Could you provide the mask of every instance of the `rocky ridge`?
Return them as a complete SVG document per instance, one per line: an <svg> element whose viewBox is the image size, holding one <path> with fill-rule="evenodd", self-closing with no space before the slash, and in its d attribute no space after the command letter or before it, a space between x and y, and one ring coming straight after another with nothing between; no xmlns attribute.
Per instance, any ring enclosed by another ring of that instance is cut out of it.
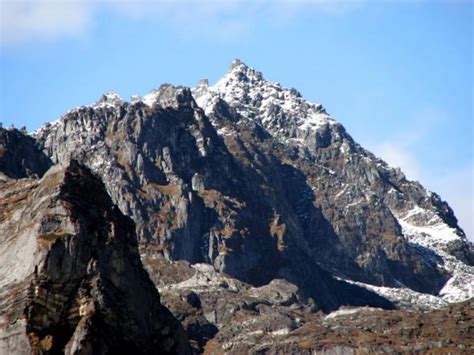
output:
<svg viewBox="0 0 474 355"><path fill-rule="evenodd" d="M210 118L218 133L227 141L238 134L239 129L257 124L285 147L276 153L283 160L290 161L304 172L314 194L316 204L333 227L345 250L356 250L355 260L364 260L365 250L355 243L367 245L373 254L374 248L381 247L381 254L386 254L389 263L393 256L395 239L383 246L388 233L407 242L408 248L403 250L404 255L412 253L409 249L415 249L415 253L421 255L423 262L436 264L453 276L439 293L441 297L428 304L432 305L472 298L474 294L473 285L474 262L472 245L458 226L452 210L438 195L423 188L418 182L408 181L400 170L391 168L386 163L355 143L342 126L331 118L323 107L305 101L295 89L288 89L275 82L265 80L261 74L236 59L224 77L211 87L205 82L193 90L196 100ZM400 285L410 295L411 303L420 297L419 290L395 275L396 289L365 284L372 289L397 303ZM384 237L375 239L378 246L363 238L371 234L371 227L355 216L365 216L364 207L372 211L379 210L376 224L384 224L384 230L378 230ZM227 106L225 111L234 113L231 123L222 116L223 106ZM319 175L329 175L331 179L321 178Z"/></svg>
<svg viewBox="0 0 474 355"><path fill-rule="evenodd" d="M313 318L316 311L331 312L343 306L366 306L428 310L471 299L474 293L474 253L449 206L437 195L424 189L418 182L408 181L400 170L392 168L356 143L322 106L309 103L296 91L264 79L263 75L239 61L234 61L228 73L212 87L205 80L192 89L166 84L142 97L133 97L129 103L113 93L104 94L95 104L70 110L60 119L43 127L25 139L25 150L17 157L6 143L0 148L0 164L14 178L40 175L51 165L76 160L89 169L102 180L108 193L121 212L133 219L142 263L162 295L162 301L181 322L197 351L250 351L303 351L283 340L273 347L258 350L255 346L260 339L265 342L296 334L296 340L311 341L297 329L308 323L322 324L321 318ZM2 130L0 142L10 142L21 132ZM359 323L350 321L347 326L352 338L361 329ZM355 344L334 344L350 354ZM325 350L311 342L310 351ZM43 162L30 168L29 161ZM376 316L392 315L381 310ZM393 347L398 352L408 348ZM460 320L466 322L464 312Z"/></svg>
<svg viewBox="0 0 474 355"><path fill-rule="evenodd" d="M209 262L218 270L255 285L266 284L276 277L289 278L305 292L307 299L314 298L323 309L333 309L347 303L368 304L390 307L390 303L360 287L335 279L306 254L306 243L296 231L288 241L278 240L278 219L274 204L281 191L266 192L263 186L254 183L255 174L228 150L203 112L196 104L189 89L165 85L151 95L155 98L128 104L116 99L106 105L108 95L93 106L80 108L69 112L54 126L42 129L34 135L55 163L72 158L82 162L101 177L114 201L124 213L131 216L135 221L143 254L161 254L171 260L187 260L192 263ZM283 190L285 175L298 174L293 168L284 165L269 153L272 163L279 190ZM285 201L291 211L293 207L291 201ZM335 288L346 291L334 293ZM256 214L264 217L255 220ZM276 268L266 268L269 263ZM293 219L299 218L292 211ZM304 189L304 181L299 181Z"/></svg>
<svg viewBox="0 0 474 355"><path fill-rule="evenodd" d="M0 353L5 354L76 354L93 353L110 354L124 351L137 354L168 353L191 353L186 334L179 323L166 308L161 305L158 293L142 266L138 252L134 224L113 205L101 181L88 170L74 161L50 168L41 179L5 179L0 184L0 328Z"/></svg>
<svg viewBox="0 0 474 355"><path fill-rule="evenodd" d="M41 129L33 135L54 163L72 157L82 162L100 175L115 203L136 222L142 253L163 254L168 259L210 263L218 270L255 285L266 284L274 278L283 278L308 288L308 297L318 296L323 307L333 307L342 301L328 300L311 292L310 280L295 280L294 275L300 276L320 268L342 280L368 288L396 302L397 289L403 288L415 303L418 294L432 294L444 305L448 300L461 300L472 297L473 249L458 226L452 210L437 194L426 191L418 182L409 182L400 171L392 168L353 141L342 126L331 118L322 106L309 103L296 91L264 79L262 74L236 60L226 75L212 88L204 81L192 90L165 85L141 98L135 96L130 103L109 92L93 105L72 110L53 125ZM307 271L297 270L302 264L313 264ZM262 265L281 265L270 270ZM289 259L293 265L289 271L286 265Z"/></svg>

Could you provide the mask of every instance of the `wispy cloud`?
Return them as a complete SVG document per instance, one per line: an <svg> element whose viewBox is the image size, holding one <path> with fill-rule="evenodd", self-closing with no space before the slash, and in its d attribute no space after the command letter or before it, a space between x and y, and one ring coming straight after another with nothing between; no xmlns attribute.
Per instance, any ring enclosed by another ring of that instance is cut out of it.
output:
<svg viewBox="0 0 474 355"><path fill-rule="evenodd" d="M133 2L107 2L108 9L122 16L137 20L141 20L154 21L167 26L169 32L183 39L190 39L203 38L215 40L232 40L244 37L252 32L254 25L252 20L254 14L258 11L258 7L249 2L247 7L242 6L247 1L237 0L207 1L152 1L141 0Z"/></svg>
<svg viewBox="0 0 474 355"><path fill-rule="evenodd" d="M420 180L421 176L420 174L421 168L419 163L412 152L407 147L397 143L391 141L387 141L374 148L375 153L380 156L391 166L400 168L407 177L408 179L415 180Z"/></svg>
<svg viewBox="0 0 474 355"><path fill-rule="evenodd" d="M64 37L76 36L82 34L90 27L94 13L92 3L88 2L70 1L52 1L34 0L26 1L0 0L0 40L2 45L14 44L36 40L52 40Z"/></svg>
<svg viewBox="0 0 474 355"><path fill-rule="evenodd" d="M440 194L442 198L448 202L453 209L461 227L465 232L468 238L474 242L474 221L472 217L474 213L474 163L471 161L452 170L442 172L436 171L437 167L423 161L420 155L416 153L416 147L431 140L430 134L449 120L449 116L440 108L427 108L411 114L412 118L410 126L403 133L398 132L381 143L370 146L370 150L383 159L391 166L400 168L408 179L420 181L426 188Z"/></svg>
<svg viewBox="0 0 474 355"><path fill-rule="evenodd" d="M251 0L209 0L193 1L189 0L163 1L142 0L132 1L96 0L0 0L0 45L14 45L39 40L52 40L64 38L76 38L88 32L101 9L134 20L153 20L167 25L171 32L181 37L194 39L198 37L214 40L226 40L241 39L253 32L262 18L282 27L303 14L319 13L336 15L350 11L364 3L364 0L297 0L291 1Z"/></svg>
<svg viewBox="0 0 474 355"><path fill-rule="evenodd" d="M466 234L469 239L474 242L474 163L473 162L442 176L434 176L428 180L429 187L441 195L442 199L446 199L455 212L455 214L459 221L459 224Z"/></svg>
<svg viewBox="0 0 474 355"><path fill-rule="evenodd" d="M410 127L400 127L401 130L394 132L392 136L379 143L370 145L370 150L383 159L390 165L394 167L399 167L409 179L415 180L419 180L424 176L420 173L425 169L422 165L417 156L416 151L417 146L423 144L425 140L429 138L432 132L436 130L441 125L448 120L448 116L441 108L430 107L408 113L410 116Z"/></svg>

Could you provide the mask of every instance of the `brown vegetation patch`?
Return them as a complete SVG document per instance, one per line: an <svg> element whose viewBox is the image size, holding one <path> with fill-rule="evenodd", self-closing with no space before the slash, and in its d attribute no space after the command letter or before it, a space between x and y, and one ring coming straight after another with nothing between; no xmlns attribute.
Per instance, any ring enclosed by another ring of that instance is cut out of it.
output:
<svg viewBox="0 0 474 355"><path fill-rule="evenodd" d="M38 237L38 240L42 246L48 247L52 245L57 239L62 238L66 236L69 236L70 234L64 231L54 231L56 232L52 232L45 234L43 234Z"/></svg>

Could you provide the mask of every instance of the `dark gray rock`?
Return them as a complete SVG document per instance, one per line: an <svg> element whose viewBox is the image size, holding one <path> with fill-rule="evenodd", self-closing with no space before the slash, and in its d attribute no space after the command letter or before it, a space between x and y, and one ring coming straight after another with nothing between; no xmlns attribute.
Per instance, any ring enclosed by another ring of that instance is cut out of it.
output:
<svg viewBox="0 0 474 355"><path fill-rule="evenodd" d="M11 178L41 177L52 164L51 160L42 152L36 141L24 132L14 129L8 130L0 128L0 172Z"/></svg>

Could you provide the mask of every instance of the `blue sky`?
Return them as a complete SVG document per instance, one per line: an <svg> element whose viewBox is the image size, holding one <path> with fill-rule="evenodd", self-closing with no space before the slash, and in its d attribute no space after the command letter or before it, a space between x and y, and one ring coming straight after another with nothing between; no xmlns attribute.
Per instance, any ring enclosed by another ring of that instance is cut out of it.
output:
<svg viewBox="0 0 474 355"><path fill-rule="evenodd" d="M237 58L263 72L265 77L297 89L310 101L322 103L333 117L342 123L357 141L395 166L401 166L409 178L416 179L438 193L451 204L469 237L474 239L473 184L474 151L473 80L474 6L472 1L268 1L225 0L217 1L118 2L114 1L55 1L32 0L28 2L0 0L0 121L33 130L59 116L70 108L94 102L105 91L115 91L125 98L135 94L143 94L165 82L190 86L206 76L213 83L224 74L232 59Z"/></svg>

